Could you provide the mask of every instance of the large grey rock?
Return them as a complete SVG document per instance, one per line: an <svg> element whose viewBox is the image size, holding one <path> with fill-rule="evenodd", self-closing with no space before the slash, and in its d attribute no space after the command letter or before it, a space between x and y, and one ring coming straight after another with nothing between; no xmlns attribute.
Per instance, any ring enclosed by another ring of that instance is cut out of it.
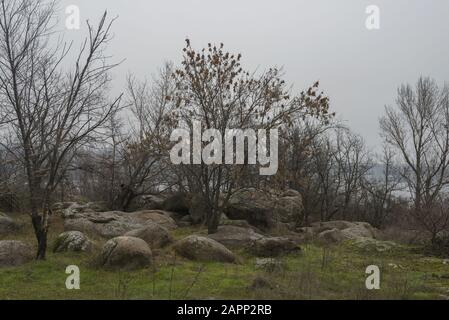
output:
<svg viewBox="0 0 449 320"><path fill-rule="evenodd" d="M149 267L152 263L152 251L146 242L142 239L131 237L118 237L110 240L104 245L101 254L101 265L107 268L132 270Z"/></svg>
<svg viewBox="0 0 449 320"><path fill-rule="evenodd" d="M0 267L10 267L19 266L29 262L34 259L33 249L27 244L20 241L10 240L4 240L0 242Z"/></svg>
<svg viewBox="0 0 449 320"><path fill-rule="evenodd" d="M189 214L189 203L187 195L183 193L177 193L167 197L163 202L162 206L163 210L168 211L180 213L185 214L183 215Z"/></svg>
<svg viewBox="0 0 449 320"><path fill-rule="evenodd" d="M298 252L302 249L298 246L295 242L290 239L283 237L265 237L255 241L250 248L250 251L255 255L261 257L276 257L289 254L291 253Z"/></svg>
<svg viewBox="0 0 449 320"><path fill-rule="evenodd" d="M70 251L77 252L83 252L91 250L92 246L92 242L81 232L77 231L69 231L63 233L59 235L55 242L53 250L55 252L66 252Z"/></svg>
<svg viewBox="0 0 449 320"><path fill-rule="evenodd" d="M288 228L293 229L301 224L303 219L303 211L302 198L300 194L292 190L280 195L251 188L237 190L231 196L224 211L229 219L234 220L246 220L252 225L264 230L268 230L276 227L281 224L288 226Z"/></svg>
<svg viewBox="0 0 449 320"><path fill-rule="evenodd" d="M52 206L53 212L60 213L63 218L71 218L76 217L77 214L91 212L91 213L98 212L103 212L107 211L106 203L100 202L91 202L82 204L75 202L59 202L61 203L56 203Z"/></svg>
<svg viewBox="0 0 449 320"><path fill-rule="evenodd" d="M5 214L0 212L0 235L6 235L15 232L20 229L20 225L11 218Z"/></svg>
<svg viewBox="0 0 449 320"><path fill-rule="evenodd" d="M311 224L311 227L315 233L319 233L323 231L334 229L342 230L345 229L352 227L355 225L353 222L345 221L327 221L323 222L316 222Z"/></svg>
<svg viewBox="0 0 449 320"><path fill-rule="evenodd" d="M330 244L336 244L345 241L350 240L354 240L364 238L368 238L375 239L378 231L369 224L364 222L333 221L327 222L321 222L312 224L311 229L313 233L315 233L316 237L321 243Z"/></svg>
<svg viewBox="0 0 449 320"><path fill-rule="evenodd" d="M360 223L355 223L355 225L351 227L342 230L343 233L351 239L366 238L375 238L376 236L376 232L372 226L367 223L359 222Z"/></svg>
<svg viewBox="0 0 449 320"><path fill-rule="evenodd" d="M256 227L251 225L248 221L244 220L232 220L227 217L226 214L222 213L221 216L219 224L221 226L232 226L244 228L248 229L252 229L254 232L259 233L264 233Z"/></svg>
<svg viewBox="0 0 449 320"><path fill-rule="evenodd" d="M183 257L191 260L209 262L207 261L227 262L232 263L236 261L236 256L229 250L223 245L216 241L209 238L195 235L191 235L175 243L174 248L177 254Z"/></svg>
<svg viewBox="0 0 449 320"><path fill-rule="evenodd" d="M222 244L227 247L232 248L244 248L249 246L253 244L253 242L264 237L264 236L256 232L251 229L228 225L218 227L218 231L216 233L208 235L208 237Z"/></svg>
<svg viewBox="0 0 449 320"><path fill-rule="evenodd" d="M165 199L164 197L157 195L143 195L137 197L133 199L129 207L129 211L146 210L162 210L163 208L163 203Z"/></svg>
<svg viewBox="0 0 449 320"><path fill-rule="evenodd" d="M344 231L335 228L334 229L326 230L319 233L317 238L320 243L325 244L337 244L350 239L347 235L342 232Z"/></svg>
<svg viewBox="0 0 449 320"><path fill-rule="evenodd" d="M352 235L354 237L375 237L377 230L368 223L364 222L335 221L330 221L326 222L319 222L311 224L311 227L315 233L320 233L327 230L336 229L341 230L345 230L348 235Z"/></svg>
<svg viewBox="0 0 449 320"><path fill-rule="evenodd" d="M195 224L201 223L205 218L208 209L207 208L207 203L204 199L204 197L198 194L194 194L188 201L189 211L189 217L192 223Z"/></svg>
<svg viewBox="0 0 449 320"><path fill-rule="evenodd" d="M382 241L370 238L359 238L353 242L353 245L357 248L367 252L375 252L380 253L385 252L389 252L399 247L399 245L394 242L390 241Z"/></svg>
<svg viewBox="0 0 449 320"><path fill-rule="evenodd" d="M154 223L148 223L143 227L126 233L125 236L136 237L144 240L152 249L161 248L173 242L172 238L169 231L164 227L158 224Z"/></svg>
<svg viewBox="0 0 449 320"><path fill-rule="evenodd" d="M119 211L103 212L81 212L74 214L69 218L65 218L64 225L66 231L79 231L100 236L106 238L111 238L123 235L130 231L142 228L148 223L156 223L170 230L177 228L175 221L162 211L152 210L143 211L128 213Z"/></svg>
<svg viewBox="0 0 449 320"><path fill-rule="evenodd" d="M255 266L256 270L262 270L268 272L278 272L283 270L284 266L282 262L273 258L257 258L256 260L256 264Z"/></svg>
<svg viewBox="0 0 449 320"><path fill-rule="evenodd" d="M164 227L168 230L173 230L177 229L177 225L175 221L171 216L171 213L169 212L164 211L160 210L147 210L143 211L139 211L131 214L132 215L139 221L143 221L146 223L144 224L154 223L159 224L159 225Z"/></svg>

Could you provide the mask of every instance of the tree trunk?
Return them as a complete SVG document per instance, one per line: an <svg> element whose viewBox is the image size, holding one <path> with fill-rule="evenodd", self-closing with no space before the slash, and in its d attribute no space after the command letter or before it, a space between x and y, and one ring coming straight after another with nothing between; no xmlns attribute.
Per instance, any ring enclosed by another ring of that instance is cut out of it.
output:
<svg viewBox="0 0 449 320"><path fill-rule="evenodd" d="M121 186L121 190L119 195L117 198L116 203L113 204L113 208L116 209L121 210L125 212L130 208L131 202L136 196L133 190L128 186L122 184Z"/></svg>
<svg viewBox="0 0 449 320"><path fill-rule="evenodd" d="M36 258L38 260L45 260L46 256L47 242L48 226L45 225L44 221L43 216L40 216L37 212L33 212L32 215L32 221L36 238L38 243Z"/></svg>
<svg viewBox="0 0 449 320"><path fill-rule="evenodd" d="M214 210L206 217L208 217L207 220L208 234L213 234L217 232L221 216L221 213L218 211L214 211Z"/></svg>

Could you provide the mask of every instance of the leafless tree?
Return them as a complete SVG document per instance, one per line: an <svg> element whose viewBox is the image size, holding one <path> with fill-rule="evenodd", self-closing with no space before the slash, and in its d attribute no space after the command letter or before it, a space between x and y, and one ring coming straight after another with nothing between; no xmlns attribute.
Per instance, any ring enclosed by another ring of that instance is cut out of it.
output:
<svg viewBox="0 0 449 320"><path fill-rule="evenodd" d="M309 155L303 161L303 174L302 193L304 200L305 212L318 215L320 220L325 221L338 217L342 219L353 219L359 209L362 198L362 184L372 165L371 157L361 137L351 132L346 128L340 125L335 125L335 127L316 137L311 141Z"/></svg>
<svg viewBox="0 0 449 320"><path fill-rule="evenodd" d="M121 177L121 190L116 199L115 207L125 210L129 209L132 199L142 195L159 193L170 187L173 183L173 173L169 170L170 164L168 156L169 137L172 127L168 116L171 106L169 98L173 93L174 88L173 73L173 68L170 63L166 63L157 76L153 77L153 82L139 81L129 75L127 90L128 104L134 117L130 126L132 131L122 145L121 154L121 165L124 171Z"/></svg>
<svg viewBox="0 0 449 320"><path fill-rule="evenodd" d="M26 173L32 222L38 244L37 259L45 259L51 207L52 195L63 178L77 151L84 145L90 142L107 121L119 102L120 98L110 102L104 97L109 80L108 71L116 65L110 64L103 51L110 39L111 22L107 21L106 12L96 28L88 23L89 34L82 45L72 69L66 72L62 64L72 46L61 43L55 46L50 45L54 39L54 24L55 2L35 0L0 0L0 95L2 119L7 125L7 129L15 138L15 144L7 147L21 161Z"/></svg>
<svg viewBox="0 0 449 320"><path fill-rule="evenodd" d="M366 193L366 197L363 203L363 215L364 219L374 226L378 228L384 227L388 219L391 215L395 201L395 192L402 190L401 184L402 180L400 173L400 166L395 160L395 155L392 149L388 146L384 145L382 154L378 158L377 165L382 168L382 174L374 173L365 177L362 181L363 189Z"/></svg>
<svg viewBox="0 0 449 320"><path fill-rule="evenodd" d="M386 141L400 156L405 165L406 170L403 171L402 175L411 193L414 203L414 209L412 213L416 221L426 228L429 224L430 214L449 182L448 176L449 156L449 88L445 86L440 88L433 79L421 77L414 88L409 85L402 85L398 90L398 95L396 103L397 108L386 107L386 114L380 121L382 133Z"/></svg>
<svg viewBox="0 0 449 320"><path fill-rule="evenodd" d="M345 129L337 130L337 136L335 144L335 158L337 166L337 178L339 182L338 195L341 199L339 206L339 210L343 219L348 219L347 215L351 205L356 209L359 205L361 189L361 183L368 172L372 167L372 161L371 156L367 149L364 141L362 137Z"/></svg>

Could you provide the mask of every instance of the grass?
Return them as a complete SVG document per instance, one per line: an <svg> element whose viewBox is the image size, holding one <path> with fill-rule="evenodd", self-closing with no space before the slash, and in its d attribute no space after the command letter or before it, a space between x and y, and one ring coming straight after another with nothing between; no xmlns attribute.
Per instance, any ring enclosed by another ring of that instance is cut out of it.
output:
<svg viewBox="0 0 449 320"><path fill-rule="evenodd" d="M403 247L387 253L375 253L356 250L349 242L341 245L327 248L312 244L303 244L301 253L280 258L284 266L282 270L270 273L255 268L256 258L243 251L236 252L240 258L240 264L202 263L189 261L176 256L170 247L155 253L155 264L152 268L130 272L115 272L101 269L95 265L92 255L81 253L53 254L50 249L46 261L34 261L21 267L0 269L0 299L442 299L449 298L449 264L444 264L442 259L433 258L418 254L414 248ZM366 290L365 285L366 276L365 271L368 265L378 265L381 271L381 290ZM78 265L81 273L81 290L68 290L65 286L66 277L65 270L68 265ZM7 238L21 240L35 244L31 227L26 216L14 217L24 223L24 228L17 234ZM63 228L61 219L55 216L49 237L51 245ZM174 231L173 236L178 239L190 234L205 232L200 228L184 228ZM267 287L252 287L255 278L263 279L271 285ZM105 240L94 239L99 249Z"/></svg>

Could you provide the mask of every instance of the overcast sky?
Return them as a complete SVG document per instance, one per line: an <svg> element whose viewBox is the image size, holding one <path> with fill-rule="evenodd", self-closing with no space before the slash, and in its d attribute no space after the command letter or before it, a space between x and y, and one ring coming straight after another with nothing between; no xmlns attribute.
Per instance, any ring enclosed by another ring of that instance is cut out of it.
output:
<svg viewBox="0 0 449 320"><path fill-rule="evenodd" d="M190 38L194 47L201 48L209 42L218 43L223 42L229 51L243 53L243 66L249 69L266 69L272 66L284 67L286 78L299 91L320 79L322 89L330 96L332 109L356 132L362 135L371 147L379 144L378 121L386 104L394 104L397 86L405 82L414 83L421 74L434 77L439 83L449 82L449 0L346 0L342 1L328 0L159 0L62 0L61 5L61 28L64 28L64 7L73 4L79 6L82 20L96 21L106 8L111 16L119 15L113 29L115 36L109 51L117 60L127 59L122 65L114 71L114 92L122 90L127 73L132 72L141 77L151 77L166 60L179 62L186 37ZM380 30L368 30L365 26L367 15L365 11L368 5L377 5L380 9ZM79 39L87 32L83 25L79 31L67 31L67 39Z"/></svg>

